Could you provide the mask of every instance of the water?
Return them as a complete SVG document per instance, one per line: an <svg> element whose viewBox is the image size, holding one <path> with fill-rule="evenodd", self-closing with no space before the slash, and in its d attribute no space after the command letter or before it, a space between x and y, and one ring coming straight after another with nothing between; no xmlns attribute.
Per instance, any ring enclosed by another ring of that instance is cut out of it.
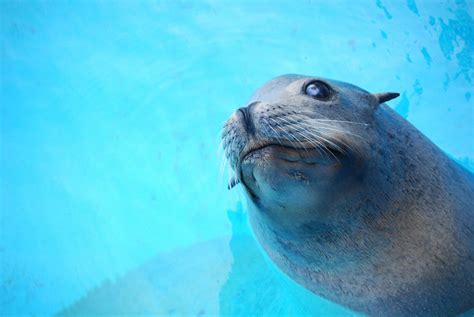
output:
<svg viewBox="0 0 474 317"><path fill-rule="evenodd" d="M315 75L351 82L372 92L399 91L402 97L388 103L445 151L472 170L474 157L473 131L474 30L472 1L327 1L243 1L94 1L4 1L0 2L1 79L0 106L1 149L0 180L0 314L31 315L110 313L149 313L206 315L297 314L354 315L348 310L309 294L277 271L261 253L248 228L242 194L218 185L219 160L216 154L219 129L235 108L243 105L253 91L271 77L288 72Z"/></svg>

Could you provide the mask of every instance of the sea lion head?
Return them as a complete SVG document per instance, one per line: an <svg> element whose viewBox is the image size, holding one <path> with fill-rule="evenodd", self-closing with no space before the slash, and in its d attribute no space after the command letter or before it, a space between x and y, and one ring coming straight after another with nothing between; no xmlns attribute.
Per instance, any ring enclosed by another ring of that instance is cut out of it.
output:
<svg viewBox="0 0 474 317"><path fill-rule="evenodd" d="M283 216L281 221L289 220L285 211L295 214L307 210L324 210L324 205L328 199L334 199L334 194L344 192L354 183L364 177L364 168L370 157L371 119L382 98L394 97L398 94L383 94L375 95L350 84L322 78L297 75L284 75L271 80L253 94L247 105L234 112L225 125L223 133L224 146L229 160L238 180L243 184L250 198L255 204L263 206L274 214ZM291 216L293 225L296 220Z"/></svg>

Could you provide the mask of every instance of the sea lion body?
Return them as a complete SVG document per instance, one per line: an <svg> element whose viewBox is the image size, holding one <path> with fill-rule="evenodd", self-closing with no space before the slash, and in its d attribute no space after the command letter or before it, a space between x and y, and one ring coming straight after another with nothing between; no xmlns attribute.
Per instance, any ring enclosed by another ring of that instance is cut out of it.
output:
<svg viewBox="0 0 474 317"><path fill-rule="evenodd" d="M350 84L319 78L296 75L285 75L273 79L256 92L247 106L234 113L225 126L223 137L228 156L237 177L244 186L249 201L249 218L255 235L265 251L280 269L306 288L319 295L357 311L376 316L446 316L459 314L474 307L474 176L451 159L411 124L382 102L390 98L387 94L375 95ZM330 92L318 99L306 94L311 83Z"/></svg>

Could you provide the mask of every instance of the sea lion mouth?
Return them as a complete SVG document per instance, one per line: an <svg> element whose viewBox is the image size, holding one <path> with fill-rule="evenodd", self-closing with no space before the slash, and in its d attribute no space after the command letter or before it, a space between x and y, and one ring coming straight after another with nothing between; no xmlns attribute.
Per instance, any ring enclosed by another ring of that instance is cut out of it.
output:
<svg viewBox="0 0 474 317"><path fill-rule="evenodd" d="M336 164L340 164L343 158L349 154L340 148L336 148L331 145L324 145L323 149L307 144L301 143L301 147L296 147L293 145L281 143L263 143L252 143L243 149L238 156L234 166L235 174L230 180L228 185L228 189L232 189L236 185L242 181L242 164L260 164L266 161L277 160L284 163L291 164L303 164L309 166L318 164L327 166Z"/></svg>
<svg viewBox="0 0 474 317"><path fill-rule="evenodd" d="M256 158L260 152L265 151L271 154L273 158L288 162L302 162L308 164L325 164L339 162L343 155L345 154L342 149L337 149L331 146L326 145L323 150L319 148L308 146L304 144L300 147L279 143L269 143L265 144L257 144L250 146L242 151L240 154L238 168L244 161L249 161Z"/></svg>
<svg viewBox="0 0 474 317"><path fill-rule="evenodd" d="M229 182L229 189L241 182L246 189L248 194L256 201L262 195L261 188L272 188L273 192L288 192L288 186L296 188L304 192L311 183L314 184L325 181L327 175L330 175L334 171L339 170L347 164L346 157L350 154L342 149L338 149L324 145L324 151L320 148L304 144L300 147L296 147L292 145L270 142L269 143L255 144L247 147L240 154L238 161L236 177Z"/></svg>
<svg viewBox="0 0 474 317"><path fill-rule="evenodd" d="M296 147L292 145L281 143L254 143L245 148L240 154L236 166L236 176L230 182L228 188L230 189L242 181L242 165L254 165L267 166L279 162L285 164L300 164L301 167L306 166L310 168L315 165L328 166L340 164L344 158L349 154L342 149L327 145L324 145L324 149L301 143L301 147Z"/></svg>

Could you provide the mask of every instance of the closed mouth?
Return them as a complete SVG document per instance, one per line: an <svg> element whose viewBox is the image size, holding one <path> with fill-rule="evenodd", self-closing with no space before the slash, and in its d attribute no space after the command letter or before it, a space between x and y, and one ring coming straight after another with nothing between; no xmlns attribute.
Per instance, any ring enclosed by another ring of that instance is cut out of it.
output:
<svg viewBox="0 0 474 317"><path fill-rule="evenodd" d="M265 157L265 155L259 155L259 153L268 150L266 154L270 154L273 159L279 160L289 164L303 164L311 168L311 165L322 165L329 166L341 164L342 159L348 154L341 149L335 149L334 147L324 146L324 152L322 149L314 147L295 147L290 145L277 143L266 143L264 144L252 145L242 151L239 156L236 167L236 177L232 180L228 187L230 189L238 183L242 182L246 188L251 197L255 199L258 198L252 191L242 180L242 166L243 162L252 164Z"/></svg>
<svg viewBox="0 0 474 317"><path fill-rule="evenodd" d="M243 150L239 157L238 166L240 167L241 163L248 159L253 154L268 148L274 148L279 149L286 155L278 155L279 159L290 162L302 161L308 164L321 164L330 162L339 161L344 154L345 154L342 149L337 149L333 146L325 145L321 148L317 148L313 146L302 147L306 144L301 147L295 147L290 145L277 143L269 143L265 144L262 144L250 146L249 148Z"/></svg>

